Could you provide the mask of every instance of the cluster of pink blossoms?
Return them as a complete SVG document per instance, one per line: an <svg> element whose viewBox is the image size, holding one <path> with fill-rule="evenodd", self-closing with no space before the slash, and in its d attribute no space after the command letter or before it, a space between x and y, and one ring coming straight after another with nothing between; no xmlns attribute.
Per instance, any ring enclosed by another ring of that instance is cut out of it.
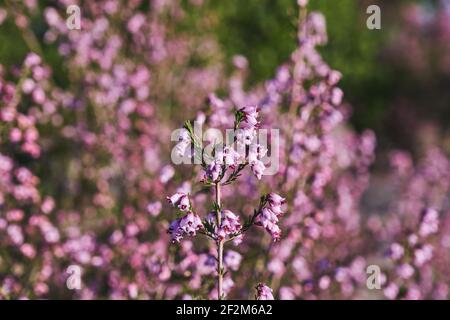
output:
<svg viewBox="0 0 450 320"><path fill-rule="evenodd" d="M214 229L214 233L216 234L218 240L229 239L240 232L242 227L241 225L239 216L238 216L229 210L224 210L220 211L221 222L218 227L216 221L216 212L211 212L207 215L206 220ZM239 242L235 242L236 244Z"/></svg>
<svg viewBox="0 0 450 320"><path fill-rule="evenodd" d="M282 206L285 202L285 198L283 198L277 194L272 192L265 198L266 204L257 216L255 220L256 224L264 227L269 233L275 241L279 240L281 235L281 231L278 225L279 218L283 213Z"/></svg>
<svg viewBox="0 0 450 320"><path fill-rule="evenodd" d="M256 290L257 290L256 297L257 300L274 300L273 294L273 290L269 287L266 285L262 283L261 283L257 285Z"/></svg>
<svg viewBox="0 0 450 320"><path fill-rule="evenodd" d="M203 225L201 221L200 217L192 212L188 212L185 216L174 221L170 225L168 231L171 235L172 241L174 242L178 242L182 239L184 235L195 236L197 231L203 228Z"/></svg>
<svg viewBox="0 0 450 320"><path fill-rule="evenodd" d="M178 192L173 195L169 197L167 197L167 200L172 206L177 207L182 211L187 211L190 209L191 205L190 204L189 197L187 194L180 192Z"/></svg>
<svg viewBox="0 0 450 320"><path fill-rule="evenodd" d="M171 236L172 242L178 242L182 239L184 235L195 236L198 230L202 229L203 225L200 217L191 211L191 206L188 195L182 192L178 192L171 196L172 197L167 197L168 202L175 207L177 207L183 212L187 212L184 216L172 222L168 228L168 232Z"/></svg>
<svg viewBox="0 0 450 320"><path fill-rule="evenodd" d="M236 122L236 130L235 135L236 141L236 149L230 146L225 146L216 148L214 157L206 169L204 179L212 182L216 182L222 178L225 174L227 169L235 170L237 166L246 162L249 164L254 175L260 180L266 167L262 160L267 153L267 149L256 142L257 136L257 131L260 123L258 119L259 112L257 106L247 106L238 110ZM180 136L181 143L176 146L181 149L180 153L184 153L190 143L185 141L185 137L189 135L184 132ZM211 98L215 104L222 105L224 102L212 94ZM247 160L239 151L247 154Z"/></svg>

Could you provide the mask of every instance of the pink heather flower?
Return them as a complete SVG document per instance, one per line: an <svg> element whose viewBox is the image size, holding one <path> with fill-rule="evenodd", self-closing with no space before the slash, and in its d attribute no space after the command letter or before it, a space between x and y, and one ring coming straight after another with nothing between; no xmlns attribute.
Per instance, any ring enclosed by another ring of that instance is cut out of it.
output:
<svg viewBox="0 0 450 320"><path fill-rule="evenodd" d="M188 195L184 193L178 192L176 193L170 197L167 197L168 202L175 207L177 207L182 211L188 211L190 208L190 203Z"/></svg>
<svg viewBox="0 0 450 320"><path fill-rule="evenodd" d="M190 149L191 143L191 138L188 130L187 130L183 128L179 130L178 140L179 142L176 146L176 151L177 155L181 157L185 155L189 147Z"/></svg>
<svg viewBox="0 0 450 320"><path fill-rule="evenodd" d="M417 267L421 267L422 266L427 262L432 259L433 255L433 246L429 244L427 244L420 248L415 250L414 253L414 263Z"/></svg>
<svg viewBox="0 0 450 320"><path fill-rule="evenodd" d="M274 300L273 294L273 290L269 287L262 283L259 283L256 288L257 292L256 297L257 300Z"/></svg>
<svg viewBox="0 0 450 320"><path fill-rule="evenodd" d="M32 245L30 244L24 243L20 248L21 252L28 258L34 258L36 254L36 251Z"/></svg>
<svg viewBox="0 0 450 320"><path fill-rule="evenodd" d="M24 61L24 65L28 68L35 66L41 63L41 57L34 53L29 53L26 57Z"/></svg>
<svg viewBox="0 0 450 320"><path fill-rule="evenodd" d="M267 227L271 224L275 224L279 221L277 215L268 208L263 208L261 212L258 216L256 220L256 222L265 228L269 228Z"/></svg>
<svg viewBox="0 0 450 320"><path fill-rule="evenodd" d="M222 165L216 161L212 161L208 166L205 173L205 179L213 181L213 182L217 182L219 179L222 173Z"/></svg>
<svg viewBox="0 0 450 320"><path fill-rule="evenodd" d="M342 101L344 95L342 90L338 88L334 88L331 93L331 103L336 106L340 105Z"/></svg>
<svg viewBox="0 0 450 320"><path fill-rule="evenodd" d="M272 192L268 194L268 198L267 198L269 203L271 207L278 206L280 206L284 204L286 200L286 199L275 193Z"/></svg>
<svg viewBox="0 0 450 320"><path fill-rule="evenodd" d="M246 128L257 127L259 126L259 123L257 119L258 117L258 108L255 106L247 106L242 108L238 111L240 111L244 114L243 121L245 123L244 127Z"/></svg>
<svg viewBox="0 0 450 320"><path fill-rule="evenodd" d="M279 295L281 300L295 300L295 293L293 289L289 287L281 287L279 291Z"/></svg>
<svg viewBox="0 0 450 320"><path fill-rule="evenodd" d="M306 138L304 142L305 147L311 152L317 152L321 146L322 144L321 140L316 136L314 135Z"/></svg>
<svg viewBox="0 0 450 320"><path fill-rule="evenodd" d="M60 235L58 229L51 224L50 222L46 221L42 221L42 224L41 222L40 227L46 241L50 243L55 243L59 241L60 239Z"/></svg>
<svg viewBox="0 0 450 320"><path fill-rule="evenodd" d="M216 212L210 212L206 219L211 225L215 226L216 234L219 239L224 239L240 231L241 228L240 219L239 217L229 210L221 210L221 224L219 228L216 228Z"/></svg>
<svg viewBox="0 0 450 320"><path fill-rule="evenodd" d="M145 14L139 13L137 14L136 14L129 20L127 25L127 29L133 34L137 33L141 27L145 24L146 20Z"/></svg>
<svg viewBox="0 0 450 320"><path fill-rule="evenodd" d="M234 271L237 271L239 268L240 264L242 260L242 255L237 252L232 250L228 250L225 254L224 258L224 262L225 266Z"/></svg>
<svg viewBox="0 0 450 320"><path fill-rule="evenodd" d="M254 127L248 127L250 128L237 129L236 131L236 135L237 143L241 145L250 145L253 143L252 142L256 136L256 131Z"/></svg>
<svg viewBox="0 0 450 320"><path fill-rule="evenodd" d="M276 275L282 275L284 272L286 268L284 263L281 259L275 258L268 263L267 268L270 272Z"/></svg>
<svg viewBox="0 0 450 320"><path fill-rule="evenodd" d="M272 192L267 197L267 202L268 206L265 206L258 215L255 220L255 224L264 227L271 235L274 241L279 241L281 234L281 230L277 224L279 220L278 218L283 214L281 206L285 203L285 199L277 194Z"/></svg>
<svg viewBox="0 0 450 320"><path fill-rule="evenodd" d="M191 138L188 130L183 128L179 130L179 134L178 139L179 142L191 142Z"/></svg>
<svg viewBox="0 0 450 320"><path fill-rule="evenodd" d="M387 298L391 300L395 299L397 296L399 292L399 288L397 284L393 283L390 283L384 290L383 292L386 297Z"/></svg>
<svg viewBox="0 0 450 320"><path fill-rule="evenodd" d="M323 290L325 290L329 288L331 281L331 280L329 276L324 276L319 279L319 287Z"/></svg>
<svg viewBox="0 0 450 320"><path fill-rule="evenodd" d="M246 57L241 55L235 55L232 60L235 67L239 69L246 69L248 66L248 61Z"/></svg>
<svg viewBox="0 0 450 320"><path fill-rule="evenodd" d="M341 79L342 78L342 74L338 71L334 70L331 70L328 75L328 81L329 85L333 86L337 84Z"/></svg>
<svg viewBox="0 0 450 320"><path fill-rule="evenodd" d="M24 80L22 85L22 89L25 94L30 94L32 92L36 85L33 79L28 78Z"/></svg>
<svg viewBox="0 0 450 320"><path fill-rule="evenodd" d="M215 160L214 158L215 163L220 165L224 165L228 167L234 168L239 164L241 156L233 147L229 146L226 146L222 149L219 148L215 150Z"/></svg>
<svg viewBox="0 0 450 320"><path fill-rule="evenodd" d="M281 233L281 231L277 224L278 222L278 216L272 211L268 208L263 208L261 212L258 215L255 221L255 224L264 227L271 235L274 240L275 241L279 240Z"/></svg>
<svg viewBox="0 0 450 320"><path fill-rule="evenodd" d="M22 210L16 209L14 209L7 212L6 215L8 221L20 221L22 220L24 216L24 212Z"/></svg>
<svg viewBox="0 0 450 320"><path fill-rule="evenodd" d="M147 206L147 210L150 215L154 217L158 216L160 214L162 207L162 205L160 201L156 201L156 202L149 203Z"/></svg>
<svg viewBox="0 0 450 320"><path fill-rule="evenodd" d="M222 210L221 214L222 216L220 228L219 227L218 233L219 237L224 238L228 235L230 235L238 232L241 228L240 220L239 217L229 210Z"/></svg>
<svg viewBox="0 0 450 320"><path fill-rule="evenodd" d="M401 264L398 268L397 266L397 273L401 278L406 279L410 278L414 273L414 269L410 264L404 263L405 264Z"/></svg>
<svg viewBox="0 0 450 320"><path fill-rule="evenodd" d="M41 88L37 88L32 92L33 101L38 104L42 104L44 103L46 98L45 93Z"/></svg>
<svg viewBox="0 0 450 320"><path fill-rule="evenodd" d="M250 144L248 159L249 163L260 160L261 159L267 154L267 148L259 144L252 144L251 146Z"/></svg>
<svg viewBox="0 0 450 320"><path fill-rule="evenodd" d="M200 217L192 212L188 212L185 216L176 220L171 223L169 227L168 232L171 236L172 242L180 242L184 235L195 236L197 231L203 228L203 225Z"/></svg>
<svg viewBox="0 0 450 320"><path fill-rule="evenodd" d="M267 152L267 148L261 145L257 144L251 144L249 150L248 161L249 161L252 171L257 178L257 179L261 179L263 173L265 169L265 165L264 164L260 159L264 157L265 156Z"/></svg>
<svg viewBox="0 0 450 320"><path fill-rule="evenodd" d="M308 3L308 0L297 0L297 4L301 7L306 7Z"/></svg>
<svg viewBox="0 0 450 320"><path fill-rule="evenodd" d="M1 110L0 111L0 117L3 121L7 122L11 122L15 119L16 113L15 109L8 107L6 107Z"/></svg>
<svg viewBox="0 0 450 320"><path fill-rule="evenodd" d="M231 147L230 146L226 146L223 151L223 156L224 162L226 166L234 168L239 162L240 158L240 154Z"/></svg>
<svg viewBox="0 0 450 320"><path fill-rule="evenodd" d="M190 212L180 220L180 228L187 234L191 236L195 235L197 230L202 229L203 225L199 216L191 212Z"/></svg>
<svg viewBox="0 0 450 320"><path fill-rule="evenodd" d="M390 253L389 251L390 257L394 260L398 260L402 258L404 254L404 247L397 243L393 243L390 247Z"/></svg>
<svg viewBox="0 0 450 320"><path fill-rule="evenodd" d="M13 163L11 159L7 157L0 154L0 170L6 172L10 171L13 167Z"/></svg>
<svg viewBox="0 0 450 320"><path fill-rule="evenodd" d="M412 284L408 289L405 298L407 300L417 300L421 299L422 295L421 290L417 285Z"/></svg>
<svg viewBox="0 0 450 320"><path fill-rule="evenodd" d="M233 245L237 246L241 244L243 240L243 234L240 235L236 237L232 240Z"/></svg>
<svg viewBox="0 0 450 320"><path fill-rule="evenodd" d="M165 184L174 176L175 172L173 166L169 165L165 165L161 170L159 178L161 182L161 183Z"/></svg>
<svg viewBox="0 0 450 320"><path fill-rule="evenodd" d="M259 181L262 177L262 173L263 174L266 168L263 162L259 160L256 160L250 163L251 169L253 173Z"/></svg>
<svg viewBox="0 0 450 320"><path fill-rule="evenodd" d="M55 202L54 202L53 198L49 197L46 197L43 202L41 206L41 210L46 214L48 214L53 210L55 206Z"/></svg>
<svg viewBox="0 0 450 320"><path fill-rule="evenodd" d="M427 236L435 233L438 231L439 223L439 218L438 213L436 210L432 209L427 209L423 217L419 230L419 235L422 237L427 237Z"/></svg>
<svg viewBox="0 0 450 320"><path fill-rule="evenodd" d="M7 232L13 243L17 245L21 245L24 241L24 238L21 227L17 225L9 225L7 229Z"/></svg>
<svg viewBox="0 0 450 320"><path fill-rule="evenodd" d="M407 239L409 244L409 245L414 246L417 244L418 240L418 236L416 234L413 234L409 235Z"/></svg>

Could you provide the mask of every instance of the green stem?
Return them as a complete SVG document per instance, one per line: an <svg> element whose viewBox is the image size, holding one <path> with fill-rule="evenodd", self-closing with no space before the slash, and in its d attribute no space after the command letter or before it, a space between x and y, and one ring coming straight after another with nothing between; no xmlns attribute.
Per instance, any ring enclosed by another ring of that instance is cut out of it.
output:
<svg viewBox="0 0 450 320"><path fill-rule="evenodd" d="M218 266L217 270L218 274L218 300L222 300L223 296L223 247L224 243L222 239L218 239L217 242L218 262ZM217 182L215 186L215 191L217 208L216 210L217 224L217 228L220 228L221 222L221 195L220 182Z"/></svg>

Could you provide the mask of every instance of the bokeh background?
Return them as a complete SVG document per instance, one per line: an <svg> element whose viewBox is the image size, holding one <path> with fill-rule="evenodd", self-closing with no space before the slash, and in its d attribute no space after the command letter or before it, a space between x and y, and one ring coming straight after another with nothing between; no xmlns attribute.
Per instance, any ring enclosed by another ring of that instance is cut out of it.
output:
<svg viewBox="0 0 450 320"><path fill-rule="evenodd" d="M437 0L420 1L406 0L384 1L363 1L341 0L333 2L318 0L309 4L312 10L318 10L324 14L328 23L329 44L319 49L331 66L343 73L342 87L354 110L351 122L359 129L371 127L384 139L382 146L414 147L411 138L417 134L408 130L412 124L397 119L406 113L415 120L424 123L430 121L444 131L448 120L446 88L448 84L448 69L446 65L446 52L448 48L446 34L447 21L446 16L440 17L436 9L447 5ZM234 1L221 2L207 1L199 7L186 5L186 20L181 28L194 33L199 32L198 17L208 17L209 28L200 32L210 34L217 40L228 74L232 69L232 57L237 54L245 56L249 62L249 86L259 83L273 76L277 66L286 61L295 47L298 11L295 1L250 0L239 4ZM61 86L67 86L67 66L60 56L56 45L47 44L42 40L47 27L42 11L51 1L38 1L38 6L29 23L40 45L46 62L53 67L53 75ZM0 36L1 44L0 58L4 65L20 64L30 49L26 41L12 19L7 19L2 25ZM377 4L382 10L382 31L373 31L364 27L367 16L365 9L371 4Z"/></svg>

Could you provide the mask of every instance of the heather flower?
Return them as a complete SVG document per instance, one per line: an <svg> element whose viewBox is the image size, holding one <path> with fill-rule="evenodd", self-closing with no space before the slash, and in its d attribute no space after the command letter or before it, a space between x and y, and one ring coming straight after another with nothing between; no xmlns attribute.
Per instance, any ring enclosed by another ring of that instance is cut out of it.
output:
<svg viewBox="0 0 450 320"><path fill-rule="evenodd" d="M234 271L237 271L239 268L240 264L242 260L242 255L237 252L232 250L228 250L225 255L224 258L224 262L225 266Z"/></svg>
<svg viewBox="0 0 450 320"><path fill-rule="evenodd" d="M419 230L419 235L422 237L426 237L437 232L438 230L439 224L438 213L436 210L432 209L427 209L423 217Z"/></svg>
<svg viewBox="0 0 450 320"><path fill-rule="evenodd" d="M399 288L397 284L393 283L391 283L385 288L384 288L383 292L384 294L387 298L392 300L396 298L399 292Z"/></svg>
<svg viewBox="0 0 450 320"><path fill-rule="evenodd" d="M172 178L175 173L175 172L174 168L170 165L167 165L162 168L161 167L160 177L160 181L164 184L165 184Z"/></svg>
<svg viewBox="0 0 450 320"><path fill-rule="evenodd" d="M266 285L260 282L256 288L257 291L256 296L257 301L258 300L274 300L273 294L273 290Z"/></svg>
<svg viewBox="0 0 450 320"><path fill-rule="evenodd" d="M286 199L275 193L272 192L268 194L267 199L272 209L274 208L272 207L278 207L284 204L286 200Z"/></svg>
<svg viewBox="0 0 450 320"><path fill-rule="evenodd" d="M433 256L433 248L434 247L429 244L427 244L422 247L415 250L414 253L414 262L415 266L420 267L421 267L427 262L431 260Z"/></svg>
<svg viewBox="0 0 450 320"><path fill-rule="evenodd" d="M241 156L238 152L231 147L230 146L226 146L223 150L224 161L225 165L234 169L239 163Z"/></svg>
<svg viewBox="0 0 450 320"><path fill-rule="evenodd" d="M220 212L221 216L221 223L218 229L217 227L216 218L216 213L214 212L209 213L206 219L209 224L213 225L216 231L217 238L221 240L229 238L231 236L239 232L241 228L240 219L239 217L229 210L223 210Z"/></svg>
<svg viewBox="0 0 450 320"><path fill-rule="evenodd" d="M189 133L188 130L184 129L180 129L179 133L178 138L179 143L176 146L176 151L178 156L182 157L186 155L186 151L190 151L191 145L191 138Z"/></svg>
<svg viewBox="0 0 450 320"><path fill-rule="evenodd" d="M308 0L297 0L297 4L301 7L306 7L308 3Z"/></svg>
<svg viewBox="0 0 450 320"><path fill-rule="evenodd" d="M191 206L190 203L189 196L184 193L178 192L173 195L167 198L168 201L172 206L177 207L182 211L189 211Z"/></svg>
<svg viewBox="0 0 450 320"><path fill-rule="evenodd" d="M277 224L278 222L278 216L272 211L268 208L263 208L259 215L257 217L255 221L256 224L262 226L267 230L274 240L275 241L279 240L281 233L281 231Z"/></svg>
<svg viewBox="0 0 450 320"><path fill-rule="evenodd" d="M147 206L147 210L151 216L157 216L160 214L162 207L162 205L160 201L156 201L156 202L149 203Z"/></svg>
<svg viewBox="0 0 450 320"><path fill-rule="evenodd" d="M246 146L251 145L256 137L256 131L254 127L250 127L246 128L241 128L236 130L236 136L237 144L240 145L244 145Z"/></svg>
<svg viewBox="0 0 450 320"><path fill-rule="evenodd" d="M397 243L393 243L390 247L390 253L389 251L390 257L394 260L398 260L402 258L404 254L404 247Z"/></svg>
<svg viewBox="0 0 450 320"><path fill-rule="evenodd" d="M240 109L239 110L243 115L244 128L254 128L259 126L258 116L259 112L257 107L255 106L247 106Z"/></svg>
<svg viewBox="0 0 450 320"><path fill-rule="evenodd" d="M258 180L260 180L265 169L265 165L264 164L261 160L266 154L268 149L261 145L257 144L252 144L249 149L248 160L250 164L252 172L256 176Z"/></svg>
<svg viewBox="0 0 450 320"><path fill-rule="evenodd" d="M216 161L212 161L208 166L205 172L205 180L209 180L213 182L217 182L221 176L222 174L222 165Z"/></svg>
<svg viewBox="0 0 450 320"><path fill-rule="evenodd" d="M203 225L201 221L200 217L192 212L188 212L185 216L176 220L171 223L169 227L168 232L171 236L172 242L179 242L186 235L191 236L195 236L197 231L203 228Z"/></svg>
<svg viewBox="0 0 450 320"><path fill-rule="evenodd" d="M404 263L397 267L397 273L401 278L406 279L410 278L414 273L414 269L410 264Z"/></svg>
<svg viewBox="0 0 450 320"><path fill-rule="evenodd" d="M255 220L255 224L264 227L269 233L272 237L274 241L278 241L281 235L281 231L277 223L279 222L279 218L283 213L282 209L282 205L285 203L285 199L277 194L272 192L266 196L266 201L267 203L258 214Z"/></svg>
<svg viewBox="0 0 450 320"><path fill-rule="evenodd" d="M17 245L21 245L24 241L24 237L21 226L15 225L9 225L7 229L7 232L13 243Z"/></svg>
<svg viewBox="0 0 450 320"><path fill-rule="evenodd" d="M251 169L253 173L259 181L261 179L265 169L265 166L263 162L259 160L254 160L254 161L250 163Z"/></svg>
<svg viewBox="0 0 450 320"><path fill-rule="evenodd" d="M26 57L24 61L24 65L29 68L39 65L41 62L41 57L34 53L29 53Z"/></svg>

